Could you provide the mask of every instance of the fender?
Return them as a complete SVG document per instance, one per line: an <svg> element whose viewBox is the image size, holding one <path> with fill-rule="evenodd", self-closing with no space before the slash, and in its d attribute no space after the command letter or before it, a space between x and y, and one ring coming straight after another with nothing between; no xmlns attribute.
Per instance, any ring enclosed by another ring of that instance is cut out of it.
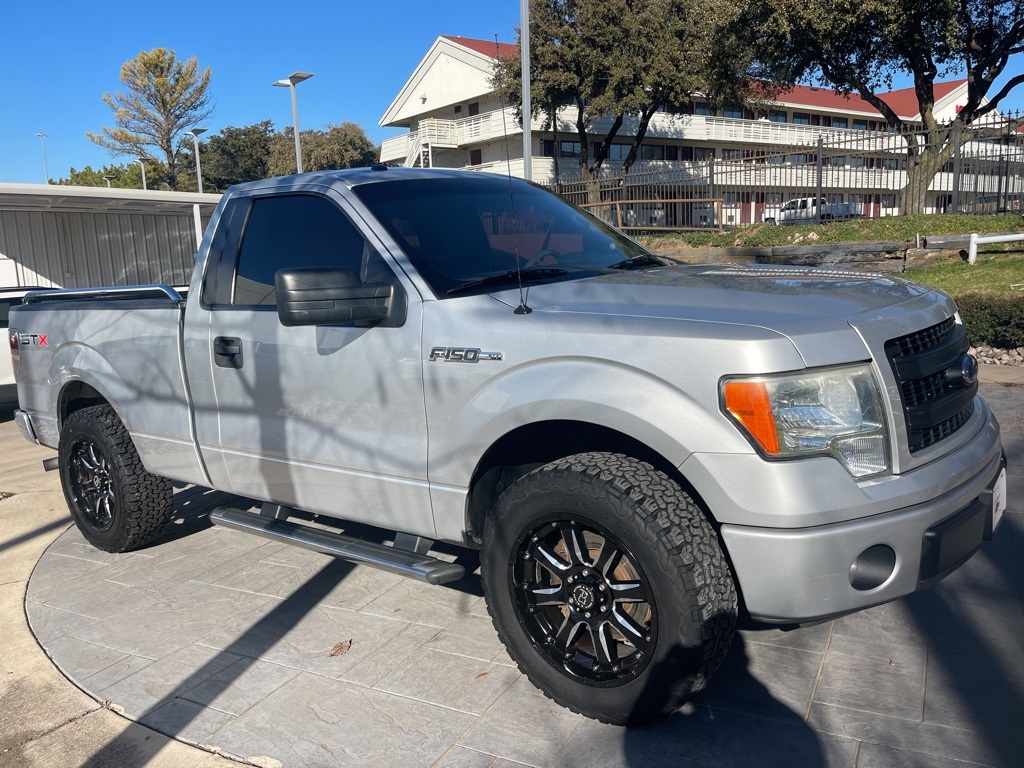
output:
<svg viewBox="0 0 1024 768"><path fill-rule="evenodd" d="M436 527L441 536L459 537L465 521L465 494L481 459L494 443L521 426L548 421L571 421L596 424L617 431L645 445L679 467L692 452L712 448L739 453L752 453L751 447L714 407L698 402L695 396L645 371L621 363L582 357L561 357L523 363L492 378L447 419L432 413L428 465ZM717 402L717 393L712 386L709 394Z"/></svg>
<svg viewBox="0 0 1024 768"><path fill-rule="evenodd" d="M176 334L163 337L149 337L160 343L163 338L168 348L165 355L148 356L137 365L121 363L118 369L95 347L79 342L60 343L49 362L47 373L48 385L47 402L53 404L55 420L44 422L47 433L44 443L56 446L59 438L60 403L68 387L79 382L96 390L114 409L130 434L147 471L190 482L203 482L203 473L197 462L189 427L189 406L182 382L176 347ZM166 361L163 366L153 362L162 357ZM126 378L122 371L135 375L133 380Z"/></svg>

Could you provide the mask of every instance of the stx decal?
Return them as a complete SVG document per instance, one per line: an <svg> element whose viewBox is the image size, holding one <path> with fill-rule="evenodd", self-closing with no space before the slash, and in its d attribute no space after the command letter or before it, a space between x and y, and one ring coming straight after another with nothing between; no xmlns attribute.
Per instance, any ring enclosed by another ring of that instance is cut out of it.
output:
<svg viewBox="0 0 1024 768"><path fill-rule="evenodd" d="M503 360L503 352L486 352L478 348L448 347L438 346L432 348L429 355L429 361L435 361L439 360L448 362L476 363L482 360L488 360L499 361Z"/></svg>
<svg viewBox="0 0 1024 768"><path fill-rule="evenodd" d="M18 341L21 346L31 346L48 347L48 334L36 334L18 334Z"/></svg>

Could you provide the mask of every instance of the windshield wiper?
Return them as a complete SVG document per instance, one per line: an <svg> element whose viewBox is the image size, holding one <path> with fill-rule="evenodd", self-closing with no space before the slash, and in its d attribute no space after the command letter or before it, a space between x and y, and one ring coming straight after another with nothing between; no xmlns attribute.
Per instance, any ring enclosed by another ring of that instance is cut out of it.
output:
<svg viewBox="0 0 1024 768"><path fill-rule="evenodd" d="M568 273L569 269L564 267L532 267L528 269L512 270L495 274L463 283L448 290L446 295L453 295L483 287L507 284L517 285L520 279L524 282L551 277L560 277Z"/></svg>
<svg viewBox="0 0 1024 768"><path fill-rule="evenodd" d="M653 254L645 253L615 263L608 266L609 269L622 270L629 270L651 268L669 266L669 262Z"/></svg>

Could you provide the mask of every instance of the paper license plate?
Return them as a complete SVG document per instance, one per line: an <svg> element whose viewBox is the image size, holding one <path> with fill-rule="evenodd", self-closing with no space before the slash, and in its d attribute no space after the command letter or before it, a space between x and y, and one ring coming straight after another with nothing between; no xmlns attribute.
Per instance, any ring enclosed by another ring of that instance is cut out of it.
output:
<svg viewBox="0 0 1024 768"><path fill-rule="evenodd" d="M1006 469L1003 467L993 487L992 498L993 505L992 532L994 533L997 529L1007 505L1007 496Z"/></svg>

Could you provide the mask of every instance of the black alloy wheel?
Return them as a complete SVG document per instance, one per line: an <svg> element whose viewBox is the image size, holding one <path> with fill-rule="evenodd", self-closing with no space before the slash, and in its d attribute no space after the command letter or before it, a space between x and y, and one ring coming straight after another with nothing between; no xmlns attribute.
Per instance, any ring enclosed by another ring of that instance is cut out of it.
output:
<svg viewBox="0 0 1024 768"><path fill-rule="evenodd" d="M70 489L76 505L85 521L98 532L107 531L113 524L118 504L110 462L102 450L89 437L81 437L73 442L69 450L70 462L69 472L70 478Z"/></svg>
<svg viewBox="0 0 1024 768"><path fill-rule="evenodd" d="M587 685L615 686L633 678L647 666L657 635L657 616L647 579L635 558L598 524L569 516L540 525L522 536L509 567L516 610L533 643L553 666Z"/></svg>

